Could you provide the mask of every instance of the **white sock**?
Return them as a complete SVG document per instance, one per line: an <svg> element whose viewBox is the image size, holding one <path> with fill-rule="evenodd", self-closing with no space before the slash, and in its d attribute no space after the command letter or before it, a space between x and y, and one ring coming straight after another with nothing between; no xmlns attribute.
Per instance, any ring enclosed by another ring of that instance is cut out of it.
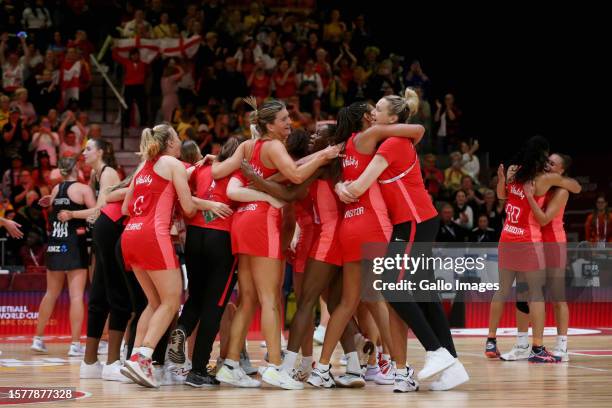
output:
<svg viewBox="0 0 612 408"><path fill-rule="evenodd" d="M41 341L43 340L43 336L34 336L35 341L36 340L40 340Z"/></svg>
<svg viewBox="0 0 612 408"><path fill-rule="evenodd" d="M567 352L567 343L568 341L567 336L558 335L557 338L557 348L562 351L565 352Z"/></svg>
<svg viewBox="0 0 612 408"><path fill-rule="evenodd" d="M318 362L316 366L320 371L329 371L330 367L330 364L323 364L319 362Z"/></svg>
<svg viewBox="0 0 612 408"><path fill-rule="evenodd" d="M282 365L283 368L287 370L291 370L295 368L296 363L298 355L297 353L288 350L285 352L285 356Z"/></svg>
<svg viewBox="0 0 612 408"><path fill-rule="evenodd" d="M376 349L378 353L378 354L382 354L383 350L383 347L381 346L377 346Z"/></svg>
<svg viewBox="0 0 612 408"><path fill-rule="evenodd" d="M302 357L301 364L302 369L305 370L310 370L312 366L313 358L312 356L308 356L306 357Z"/></svg>
<svg viewBox="0 0 612 408"><path fill-rule="evenodd" d="M224 364L229 366L233 368L238 368L239 366L239 362L232 360L228 358L226 358L223 363Z"/></svg>
<svg viewBox="0 0 612 408"><path fill-rule="evenodd" d="M396 369L396 373L399 375L407 376L408 374L407 366L403 368L398 368Z"/></svg>
<svg viewBox="0 0 612 408"><path fill-rule="evenodd" d="M347 354L347 372L354 373L360 373L361 371L361 367L359 361L358 353L355 351Z"/></svg>
<svg viewBox="0 0 612 408"><path fill-rule="evenodd" d="M154 351L154 349L149 347L140 347L140 354L142 355L146 358L152 358L152 355Z"/></svg>
<svg viewBox="0 0 612 408"><path fill-rule="evenodd" d="M518 332L517 335L517 345L522 348L524 348L528 347L529 344L528 339L528 332Z"/></svg>
<svg viewBox="0 0 612 408"><path fill-rule="evenodd" d="M133 347L133 349L130 357L135 355L139 353L140 351L140 347Z"/></svg>
<svg viewBox="0 0 612 408"><path fill-rule="evenodd" d="M389 354L382 354L383 361L384 360L389 361L391 358Z"/></svg>
<svg viewBox="0 0 612 408"><path fill-rule="evenodd" d="M376 364L373 365L367 364L367 368L370 369L374 369L378 367L378 365Z"/></svg>

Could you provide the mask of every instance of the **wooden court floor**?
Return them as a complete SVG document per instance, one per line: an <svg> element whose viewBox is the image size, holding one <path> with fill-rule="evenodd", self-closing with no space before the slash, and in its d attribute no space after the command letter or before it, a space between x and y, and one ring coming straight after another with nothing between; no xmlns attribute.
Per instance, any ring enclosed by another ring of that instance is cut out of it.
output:
<svg viewBox="0 0 612 408"><path fill-rule="evenodd" d="M524 362L506 362L486 359L483 354L483 337L455 337L460 358L472 378L470 382L452 391L440 392L428 391L428 382L421 384L421 390L415 393L398 394L392 393L392 386L381 386L370 383L363 389L354 390L342 389L318 390L307 386L303 391L287 391L265 387L261 389L238 389L224 386L214 389L196 389L183 385L162 387L158 390L146 389L133 384L79 379L79 358L66 357L67 343L48 343L49 353L45 355L35 355L29 351L29 342L0 342L0 387L33 386L74 387L91 395L78 401L46 403L40 406L130 407L247 407L251 408L270 407L391 407L552 407L560 406L587 407L612 407L612 335L570 336L571 362L551 365L537 365ZM411 338L409 342L409 360L417 371L422 367L424 354L417 341ZM265 349L259 347L259 341L250 341L249 352L255 366L261 363ZM498 341L502 353L512 347L513 337L500 337ZM36 360L58 358L58 365L36 366ZM341 349L337 349L334 358L335 370L343 370L338 364ZM1 364L8 361L22 362L35 365L16 367L12 364ZM546 341L552 346L555 338L549 336ZM315 347L315 354L320 353L320 347Z"/></svg>

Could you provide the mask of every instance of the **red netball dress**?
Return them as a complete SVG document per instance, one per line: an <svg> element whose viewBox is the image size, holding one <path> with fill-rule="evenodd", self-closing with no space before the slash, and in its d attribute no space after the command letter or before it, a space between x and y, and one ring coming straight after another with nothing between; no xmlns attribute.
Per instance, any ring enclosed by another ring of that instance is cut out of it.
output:
<svg viewBox="0 0 612 408"><path fill-rule="evenodd" d="M389 212L390 219L393 225L397 225L410 221L421 223L437 216L437 212L425 187L416 150L411 140L406 138L393 137L387 139L381 144L376 153L384 157L388 165L379 178L380 189Z"/></svg>
<svg viewBox="0 0 612 408"><path fill-rule="evenodd" d="M261 201L241 203L234 214L232 224L232 253L278 259L282 259L280 235L282 217L280 209L276 209L267 202ZM262 146L268 141L259 139L255 143L250 163L256 173L264 179L278 172L277 169L266 168L260 158ZM233 177L240 179L246 186L246 181L239 171Z"/></svg>
<svg viewBox="0 0 612 408"><path fill-rule="evenodd" d="M563 220L565 205L554 218L547 224L541 228L542 238L544 245L546 268L560 268L564 269L566 265L567 257L566 245L567 241ZM554 195L554 191L548 191L544 205L546 207Z"/></svg>
<svg viewBox="0 0 612 408"><path fill-rule="evenodd" d="M524 192L522 183L509 183L506 187L507 202L505 207L506 217L499 243L499 268L519 272L527 272L545 269L545 264L542 243L542 235L540 225L536 220ZM543 205L545 196L535 197L539 206Z"/></svg>
<svg viewBox="0 0 612 408"><path fill-rule="evenodd" d="M306 262L309 256L312 245L314 241L314 228L313 202L311 197L308 194L305 198L295 203L296 222L299 227L300 232L295 252L295 258L292 264L294 272L303 273L305 269Z"/></svg>
<svg viewBox="0 0 612 408"><path fill-rule="evenodd" d="M339 266L342 266L342 259L339 235L343 207L342 203L335 194L333 185L330 180L322 180L318 179L310 186L309 193L313 203L314 241L312 245L309 257L318 261Z"/></svg>
<svg viewBox="0 0 612 408"><path fill-rule="evenodd" d="M171 241L170 230L174 205L176 200L176 192L172 181L164 179L153 170L156 161L148 160L135 177L133 195L128 207L130 219L124 230L121 243L124 260L127 268L136 268L146 270L158 270L175 269L179 267L177 256Z"/></svg>
<svg viewBox="0 0 612 408"><path fill-rule="evenodd" d="M379 185L374 183L355 203L346 204L340 230L340 237L342 258L344 263L361 261L362 257L362 245L368 243L385 243L389 241L392 230L392 226L389 220L386 206ZM344 181L354 181L364 172L375 154L363 154L358 152L354 144L355 133L346 142L345 155L342 159L342 175Z"/></svg>

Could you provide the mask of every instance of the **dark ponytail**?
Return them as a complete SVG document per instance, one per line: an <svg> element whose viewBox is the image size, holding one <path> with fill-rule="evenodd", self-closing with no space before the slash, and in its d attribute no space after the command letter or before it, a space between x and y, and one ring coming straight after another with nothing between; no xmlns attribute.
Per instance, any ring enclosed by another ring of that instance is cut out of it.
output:
<svg viewBox="0 0 612 408"><path fill-rule="evenodd" d="M339 110L337 117L337 124L335 136L335 144L343 143L346 142L353 133L358 132L362 129L362 121L363 117L369 110L369 105L365 102L356 102Z"/></svg>
<svg viewBox="0 0 612 408"><path fill-rule="evenodd" d="M549 144L547 140L541 136L534 136L528 140L514 158L511 164L517 165L518 169L514 177L515 181L521 184L534 179L537 175L545 170L548 162L548 158Z"/></svg>

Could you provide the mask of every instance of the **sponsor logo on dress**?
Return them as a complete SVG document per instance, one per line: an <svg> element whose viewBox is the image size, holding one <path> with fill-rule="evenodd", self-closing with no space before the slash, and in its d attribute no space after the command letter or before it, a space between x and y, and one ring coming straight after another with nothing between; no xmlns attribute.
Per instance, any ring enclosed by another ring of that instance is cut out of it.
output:
<svg viewBox="0 0 612 408"><path fill-rule="evenodd" d="M138 231L142 229L142 227L143 223L129 223L125 228L126 231Z"/></svg>
<svg viewBox="0 0 612 408"><path fill-rule="evenodd" d="M354 166L356 169L358 166L358 161L355 157L351 156L347 156L342 160L342 164L343 168Z"/></svg>
<svg viewBox="0 0 612 408"><path fill-rule="evenodd" d="M64 253L68 252L68 249L66 244L61 244L63 245L52 245L48 246L47 251L47 253Z"/></svg>
<svg viewBox="0 0 612 408"><path fill-rule="evenodd" d="M504 227L504 231L514 235L518 235L522 236L525 235L525 230L522 228L514 226L509 225L505 225Z"/></svg>
<svg viewBox="0 0 612 408"><path fill-rule="evenodd" d="M258 166L254 165L252 165L252 168L255 173L259 176L263 178L264 176L262 169Z"/></svg>
<svg viewBox="0 0 612 408"><path fill-rule="evenodd" d="M70 205L70 199L68 198L57 198L55 199L54 200L54 204L52 205L57 206Z"/></svg>
<svg viewBox="0 0 612 408"><path fill-rule="evenodd" d="M138 185L146 184L148 187L152 182L152 177L150 174L144 175L140 174L136 179L135 184Z"/></svg>
<svg viewBox="0 0 612 408"><path fill-rule="evenodd" d="M346 211L344 215L344 218L351 218L357 216L363 215L365 211L364 207L360 207L352 209Z"/></svg>
<svg viewBox="0 0 612 408"><path fill-rule="evenodd" d="M525 199L524 192L522 189L518 188L514 185L512 185L510 190L511 194L517 195L518 196L522 199Z"/></svg>
<svg viewBox="0 0 612 408"><path fill-rule="evenodd" d="M257 204L253 203L240 207L237 209L237 212L253 211L257 209Z"/></svg>

